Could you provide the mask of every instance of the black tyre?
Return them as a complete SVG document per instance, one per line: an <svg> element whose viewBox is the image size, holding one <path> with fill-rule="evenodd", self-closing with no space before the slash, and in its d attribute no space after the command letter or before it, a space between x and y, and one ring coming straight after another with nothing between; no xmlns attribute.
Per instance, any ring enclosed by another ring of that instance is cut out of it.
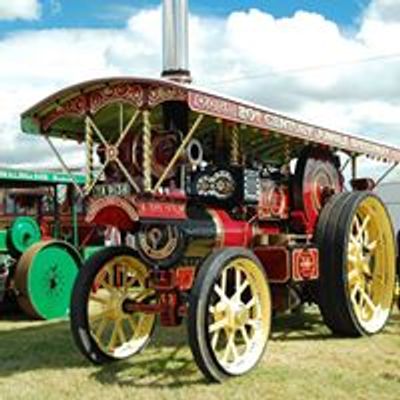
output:
<svg viewBox="0 0 400 400"><path fill-rule="evenodd" d="M188 320L188 334L190 347L197 364L207 379L220 382L229 377L241 375L249 371L256 366L264 353L269 337L272 311L270 291L265 271L257 258L251 251L240 248L227 248L213 252L203 264L196 278L190 297Z"/></svg>
<svg viewBox="0 0 400 400"><path fill-rule="evenodd" d="M323 209L319 218L315 236L315 240L320 252L320 279L318 285L318 302L324 321L334 333L347 336L357 336L374 334L380 331L385 325L389 317L394 293L396 263L395 259L396 247L391 221L388 213L382 201L374 194L367 192L355 192L334 196Z"/></svg>
<svg viewBox="0 0 400 400"><path fill-rule="evenodd" d="M123 306L126 299L133 300L139 303L153 301L154 291L146 287L148 268L138 259L136 254L132 249L125 247L110 247L105 248L94 254L88 259L80 271L73 290L71 306L71 329L77 348L92 362L98 364L130 357L142 350L150 339L154 328L155 315L141 313L126 313Z"/></svg>

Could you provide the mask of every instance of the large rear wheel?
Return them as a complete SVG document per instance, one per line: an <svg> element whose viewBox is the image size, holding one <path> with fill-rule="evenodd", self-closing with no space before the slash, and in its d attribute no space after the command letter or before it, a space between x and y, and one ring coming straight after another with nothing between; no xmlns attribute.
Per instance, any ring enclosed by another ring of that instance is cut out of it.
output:
<svg viewBox="0 0 400 400"><path fill-rule="evenodd" d="M188 329L189 343L196 362L203 373L208 379L219 382L229 377L241 375L252 369L262 357L269 337L271 321L271 298L268 282L263 267L253 253L247 250L238 248L230 248L214 252L204 263L199 272L191 293L188 318Z"/></svg>
<svg viewBox="0 0 400 400"><path fill-rule="evenodd" d="M348 336L357 336L374 334L380 331L385 325L389 317L393 300L396 270L395 259L395 240L389 215L383 203L376 195L366 192L355 192L332 198L329 204L323 209L319 219L315 238L320 251L320 277L318 292L319 305L325 322L333 332Z"/></svg>
<svg viewBox="0 0 400 400"><path fill-rule="evenodd" d="M78 277L73 291L71 307L71 327L74 339L81 352L91 361L98 364L130 357L142 350L149 340L152 334L155 322L155 315L140 312L128 313L124 311L124 304L126 300L147 304L154 299L154 290L147 287L148 268L138 259L136 254L132 249L125 247L109 247L101 250L90 257L83 266Z"/></svg>

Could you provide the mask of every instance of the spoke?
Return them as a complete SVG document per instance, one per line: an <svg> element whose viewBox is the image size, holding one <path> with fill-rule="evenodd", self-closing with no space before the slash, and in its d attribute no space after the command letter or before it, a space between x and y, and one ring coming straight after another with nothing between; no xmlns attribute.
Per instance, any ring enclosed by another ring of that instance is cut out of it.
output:
<svg viewBox="0 0 400 400"><path fill-rule="evenodd" d="M257 330L258 329L260 328L260 321L257 319L249 319L246 323L246 324L251 326L252 327Z"/></svg>
<svg viewBox="0 0 400 400"><path fill-rule="evenodd" d="M130 299L135 301L137 302L141 302L148 297L155 294L155 290L150 288L145 288L141 287L140 290L141 291L137 293L133 296L130 296Z"/></svg>
<svg viewBox="0 0 400 400"><path fill-rule="evenodd" d="M103 317L100 322L94 333L98 341L101 342L101 338L108 323L108 319L104 317Z"/></svg>
<svg viewBox="0 0 400 400"><path fill-rule="evenodd" d="M364 246L369 250L367 251L372 252L377 248L378 242L378 240L374 240L374 241L367 244Z"/></svg>
<svg viewBox="0 0 400 400"><path fill-rule="evenodd" d="M250 285L248 280L246 279L242 284L237 291L238 295L240 296L246 289Z"/></svg>
<svg viewBox="0 0 400 400"><path fill-rule="evenodd" d="M360 228L360 230L359 235L360 235L365 232L368 224L370 220L370 215L367 215L364 219Z"/></svg>
<svg viewBox="0 0 400 400"><path fill-rule="evenodd" d="M353 223L356 229L357 234L357 236L360 230L360 221L358 216L356 215L354 218L354 219Z"/></svg>
<svg viewBox="0 0 400 400"><path fill-rule="evenodd" d="M222 300L229 302L229 298L227 297L225 293L218 284L215 284L214 287L215 292L216 292L221 299Z"/></svg>
<svg viewBox="0 0 400 400"><path fill-rule="evenodd" d="M360 283L361 277L359 272L358 269L355 268L351 270L348 275L348 282L351 287L352 287L355 285Z"/></svg>
<svg viewBox="0 0 400 400"><path fill-rule="evenodd" d="M121 341L121 344L126 343L127 341L124 331L123 326L123 321L121 320L119 320L116 325L117 325L117 329L119 337Z"/></svg>
<svg viewBox="0 0 400 400"><path fill-rule="evenodd" d="M371 269L369 263L365 260L364 260L361 265L362 267L362 272L365 276L370 277L372 276Z"/></svg>
<svg viewBox="0 0 400 400"><path fill-rule="evenodd" d="M118 337L118 328L117 321L113 324L114 326L110 340L107 347L111 351L115 349L115 345Z"/></svg>
<svg viewBox="0 0 400 400"><path fill-rule="evenodd" d="M247 331L245 327L243 325L240 330L243 338L245 342L246 346L246 350L249 347L250 343L250 339Z"/></svg>
<svg viewBox="0 0 400 400"><path fill-rule="evenodd" d="M128 273L127 275L124 287L125 291L125 294L131 287L132 289L133 284L137 282L138 280L134 275L134 274L128 277Z"/></svg>
<svg viewBox="0 0 400 400"><path fill-rule="evenodd" d="M252 297L251 300L247 301L249 302L245 304L247 305L245 305L246 309L250 309L256 305L257 304L256 299L255 297Z"/></svg>
<svg viewBox="0 0 400 400"><path fill-rule="evenodd" d="M231 333L229 336L225 351L222 359L223 363L227 363L228 361L229 356L231 349L231 344L234 340L234 333Z"/></svg>
<svg viewBox="0 0 400 400"><path fill-rule="evenodd" d="M106 271L108 272L108 279L110 286L114 288L115 280L115 266L116 265L112 264L106 267Z"/></svg>
<svg viewBox="0 0 400 400"><path fill-rule="evenodd" d="M350 235L350 241L353 245L357 247L359 246L359 242L356 236L352 233Z"/></svg>
<svg viewBox="0 0 400 400"><path fill-rule="evenodd" d="M239 354L236 346L235 339L235 332L234 332L230 335L232 335L231 348L233 356L233 361L234 363L236 359L239 358Z"/></svg>
<svg viewBox="0 0 400 400"><path fill-rule="evenodd" d="M216 330L214 334L211 342L212 349L213 349L215 353L217 346L219 338L219 337L221 330Z"/></svg>
<svg viewBox="0 0 400 400"><path fill-rule="evenodd" d="M355 256L350 254L349 256L348 254L348 261L353 264L356 264L358 260L358 257Z"/></svg>
<svg viewBox="0 0 400 400"><path fill-rule="evenodd" d="M376 311L376 307L368 293L364 290L365 289L360 288L360 292L361 296L365 303L373 313Z"/></svg>
<svg viewBox="0 0 400 400"><path fill-rule="evenodd" d="M96 314L89 316L90 323L92 323L104 318L108 315L109 311L110 310L104 310Z"/></svg>
<svg viewBox="0 0 400 400"><path fill-rule="evenodd" d="M355 238L356 242L360 243L363 245L368 239L369 234L368 236L367 226L370 220L370 216L368 214L364 219L360 226L360 221L358 217L356 216L354 221L358 221L355 223L357 232Z"/></svg>
<svg viewBox="0 0 400 400"><path fill-rule="evenodd" d="M101 304L106 305L108 304L108 300L107 300L103 298L99 297L96 295L92 293L89 298L90 300Z"/></svg>
<svg viewBox="0 0 400 400"><path fill-rule="evenodd" d="M223 270L221 277L221 288L224 293L226 293L227 285L227 269Z"/></svg>
<svg viewBox="0 0 400 400"><path fill-rule="evenodd" d="M235 286L237 291L239 290L241 282L241 272L239 268L236 268L235 271Z"/></svg>
<svg viewBox="0 0 400 400"><path fill-rule="evenodd" d="M360 284L356 284L350 295L353 306L357 315L360 317L362 316L362 310L361 306L357 301L356 296L358 292L359 292L361 287Z"/></svg>
<svg viewBox="0 0 400 400"><path fill-rule="evenodd" d="M125 291L126 291L128 279L127 275L127 271L126 268L122 268L121 267L120 272L122 276L122 280L121 284Z"/></svg>
<svg viewBox="0 0 400 400"><path fill-rule="evenodd" d="M94 286L98 288L99 289L102 287L110 292L112 292L114 289L111 285L107 283L106 279L107 275L107 271L105 270L104 269L98 277L97 281Z"/></svg>
<svg viewBox="0 0 400 400"><path fill-rule="evenodd" d="M212 333L218 331L222 329L226 326L227 322L227 320L228 319L224 318L220 320L215 322L210 325L209 326L209 330L208 328L209 333Z"/></svg>
<svg viewBox="0 0 400 400"><path fill-rule="evenodd" d="M351 235L350 237L350 241L348 245L348 253L352 253L356 251L358 249L358 245L354 243L351 239Z"/></svg>
<svg viewBox="0 0 400 400"><path fill-rule="evenodd" d="M136 322L135 317L134 315L130 315L125 319L127 319L131 327L133 335L134 335L137 329L137 320Z"/></svg>

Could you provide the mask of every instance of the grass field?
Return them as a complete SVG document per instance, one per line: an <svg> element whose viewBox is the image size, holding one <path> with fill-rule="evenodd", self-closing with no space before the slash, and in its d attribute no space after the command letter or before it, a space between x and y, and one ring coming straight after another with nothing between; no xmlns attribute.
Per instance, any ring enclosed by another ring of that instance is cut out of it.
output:
<svg viewBox="0 0 400 400"><path fill-rule="evenodd" d="M208 384L197 370L186 343L186 332L184 328L158 330L153 342L142 354L131 360L102 367L95 367L87 363L75 349L70 335L68 322L31 322L18 319L0 320L0 400L37 399L44 400L83 399L87 400L140 399L152 400L171 399L200 400L227 399L345 399L400 399L400 314L396 312L384 332L371 338L353 339L334 338L321 322L318 313L311 311L299 317L283 316L275 321L273 335L264 358L256 370L243 377L231 380L222 385Z"/></svg>

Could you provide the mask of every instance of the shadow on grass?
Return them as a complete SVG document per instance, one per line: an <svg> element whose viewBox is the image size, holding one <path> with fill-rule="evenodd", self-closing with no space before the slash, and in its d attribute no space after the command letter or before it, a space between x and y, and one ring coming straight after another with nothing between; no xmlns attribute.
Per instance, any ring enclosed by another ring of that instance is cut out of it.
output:
<svg viewBox="0 0 400 400"><path fill-rule="evenodd" d="M324 323L319 313L313 310L312 313L307 312L292 314L286 314L275 317L272 323L272 340L281 341L301 341L310 340L333 339L335 337L329 330Z"/></svg>
<svg viewBox="0 0 400 400"><path fill-rule="evenodd" d="M199 373L188 348L185 325L178 328L157 328L154 338L149 347L145 349L143 353L134 357L128 361L122 361L99 367L93 367L87 373L101 384L140 387L166 387L170 388L201 384L205 382ZM68 321L48 322L33 322L27 326L28 322L24 317L12 317L10 323L5 323L10 330L0 331L0 378L8 377L16 374L44 369L49 370L57 370L91 367L90 363L78 352L73 342ZM281 341L336 340L325 325L317 311L313 310L299 315L285 315L277 317L273 322L272 341ZM400 320L400 314L395 312L384 334L398 334L398 328Z"/></svg>
<svg viewBox="0 0 400 400"><path fill-rule="evenodd" d="M96 370L90 375L100 382L106 384L129 385L145 387L174 387L198 383L202 382L187 346L185 327L166 329L156 329L154 340L140 355L134 357L128 361L121 361L98 367L93 367L78 351L73 342L68 321L44 322L30 322L23 316L8 315L6 320L2 317L1 322L3 326L7 326L6 330L0 331L0 379L9 377L15 374L40 370L57 370L92 367Z"/></svg>
<svg viewBox="0 0 400 400"><path fill-rule="evenodd" d="M173 388L203 384L207 382L200 374L191 356L185 343L178 345L174 348L163 350L161 354L155 347L151 347L145 350L143 354L136 357L134 362L122 362L114 363L91 374L91 377L103 384L123 386L159 388Z"/></svg>
<svg viewBox="0 0 400 400"><path fill-rule="evenodd" d="M73 344L69 330L69 323L66 321L50 322L46 323L40 322L33 322L28 326L18 326L29 323L23 317L18 322L13 319L12 325L5 331L0 331L0 378L10 376L15 373L19 373L41 369L61 369L75 367L81 367L85 365L84 361L77 352Z"/></svg>

